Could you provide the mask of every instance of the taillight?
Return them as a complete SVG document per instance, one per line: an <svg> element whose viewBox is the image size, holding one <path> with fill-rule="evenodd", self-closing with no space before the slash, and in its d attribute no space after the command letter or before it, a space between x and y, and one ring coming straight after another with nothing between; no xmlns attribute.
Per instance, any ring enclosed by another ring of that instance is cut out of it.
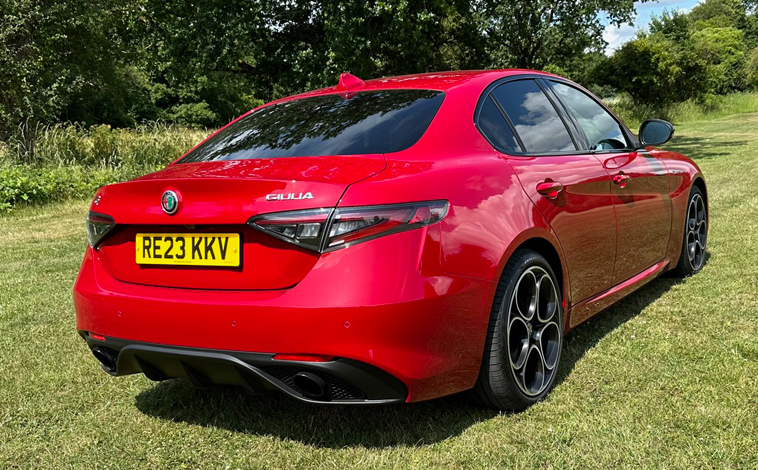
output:
<svg viewBox="0 0 758 470"><path fill-rule="evenodd" d="M331 213L331 209L316 209L308 210L274 213L252 218L248 223L254 227L278 238L314 251L319 251L326 225Z"/></svg>
<svg viewBox="0 0 758 470"><path fill-rule="evenodd" d="M320 209L274 213L253 217L248 223L252 226L275 237L310 250L323 253L380 237L436 223L446 216L448 208L447 200L379 206L351 207L332 209Z"/></svg>
<svg viewBox="0 0 758 470"><path fill-rule="evenodd" d="M114 228L116 224L113 218L109 216L91 211L88 214L86 223L88 240L90 244L94 249L106 234Z"/></svg>

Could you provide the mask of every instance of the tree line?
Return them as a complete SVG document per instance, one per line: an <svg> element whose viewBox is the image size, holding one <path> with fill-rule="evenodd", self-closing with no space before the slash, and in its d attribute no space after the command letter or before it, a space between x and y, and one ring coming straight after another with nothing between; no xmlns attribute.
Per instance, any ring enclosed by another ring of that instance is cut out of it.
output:
<svg viewBox="0 0 758 470"><path fill-rule="evenodd" d="M300 91L335 84L339 73L347 71L364 78L443 70L517 67L553 71L583 83L601 94L627 93L637 102L655 105L758 87L758 25L754 0L706 0L687 14L671 12L654 19L649 28L609 57L604 54L602 17L616 26L634 19L634 0L427 0L419 3L406 0L161 0L0 0L0 139L7 139L19 130L59 121L127 127L148 121L167 121L189 126L216 127L260 103Z"/></svg>

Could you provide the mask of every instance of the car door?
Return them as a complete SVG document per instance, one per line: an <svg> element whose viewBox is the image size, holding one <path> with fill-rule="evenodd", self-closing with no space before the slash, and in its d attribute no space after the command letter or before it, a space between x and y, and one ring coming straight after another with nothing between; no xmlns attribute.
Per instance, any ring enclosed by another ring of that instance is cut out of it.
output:
<svg viewBox="0 0 758 470"><path fill-rule="evenodd" d="M550 86L567 110L586 140L586 145L602 162L612 179L611 191L617 219L617 247L613 283L620 283L643 271L664 258L668 244L671 221L671 203L668 195L669 185L667 169L663 163L647 151L638 147L636 140L601 103L580 89L568 83L550 80Z"/></svg>
<svg viewBox="0 0 758 470"><path fill-rule="evenodd" d="M566 116L559 113L554 101L534 78L507 81L489 90L480 103L477 124L482 132L498 150L506 154L524 189L539 211L547 220L559 240L569 272L569 289L571 302L575 303L611 287L616 246L616 228L614 208L610 193L611 180L608 173L596 156L581 150L575 135L569 130Z"/></svg>

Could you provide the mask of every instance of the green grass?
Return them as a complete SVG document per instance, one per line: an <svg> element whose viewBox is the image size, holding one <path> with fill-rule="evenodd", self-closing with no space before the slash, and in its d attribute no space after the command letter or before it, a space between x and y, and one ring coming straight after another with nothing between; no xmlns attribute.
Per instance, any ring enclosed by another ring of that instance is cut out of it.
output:
<svg viewBox="0 0 758 470"><path fill-rule="evenodd" d="M349 408L303 405L279 395L255 397L233 388L195 389L182 380L156 384L139 375L114 379L102 372L76 333L70 290L85 246L83 225L86 203L76 202L17 210L0 218L0 468L135 468L295 468L318 469L371 468L758 468L758 192L758 157L758 113L682 125L669 147L691 155L701 166L708 181L712 215L708 262L701 274L682 281L662 277L569 334L556 388L544 401L519 414L501 414L471 406L459 396L405 406Z"/></svg>

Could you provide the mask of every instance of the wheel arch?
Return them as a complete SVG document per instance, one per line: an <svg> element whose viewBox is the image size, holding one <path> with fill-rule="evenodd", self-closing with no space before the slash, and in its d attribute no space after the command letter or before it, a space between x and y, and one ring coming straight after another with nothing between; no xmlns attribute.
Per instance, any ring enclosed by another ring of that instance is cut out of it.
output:
<svg viewBox="0 0 758 470"><path fill-rule="evenodd" d="M522 242L516 249L528 249L538 253L545 258L555 274L559 284L564 291L563 297L565 298L566 285L564 281L563 264L560 256L557 250L550 241L544 238L534 237Z"/></svg>
<svg viewBox="0 0 758 470"><path fill-rule="evenodd" d="M706 184L704 179L702 175L698 175L693 179L692 186L697 187L702 191L705 202L706 210L705 210L707 218L709 215L709 207L708 194Z"/></svg>
<svg viewBox="0 0 758 470"><path fill-rule="evenodd" d="M514 241L504 255L501 261L496 281L492 285L496 287L502 277L505 266L509 260L518 249L528 249L536 252L545 258L552 269L562 290L562 302L564 310L564 331L568 324L568 316L567 312L570 304L569 293L570 292L569 285L570 281L561 247L557 239L551 231L534 229L523 234ZM494 301L495 294L493 289L492 297Z"/></svg>

